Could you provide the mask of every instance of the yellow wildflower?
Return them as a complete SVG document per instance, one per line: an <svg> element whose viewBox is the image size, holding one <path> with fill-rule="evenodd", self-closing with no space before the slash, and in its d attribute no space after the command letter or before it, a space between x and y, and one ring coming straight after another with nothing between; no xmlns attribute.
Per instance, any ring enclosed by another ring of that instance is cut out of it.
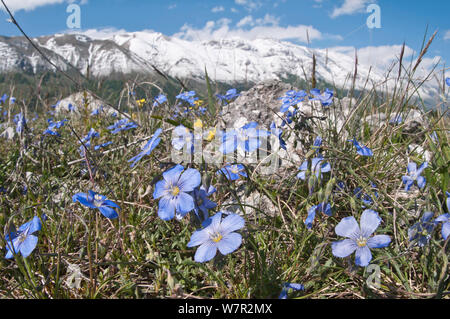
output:
<svg viewBox="0 0 450 319"><path fill-rule="evenodd" d="M201 120L202 119L197 119L194 123L194 129L199 129L203 128L203 124Z"/></svg>
<svg viewBox="0 0 450 319"><path fill-rule="evenodd" d="M146 100L144 99L139 100L135 101L137 102L138 107L143 107L143 106L146 102Z"/></svg>

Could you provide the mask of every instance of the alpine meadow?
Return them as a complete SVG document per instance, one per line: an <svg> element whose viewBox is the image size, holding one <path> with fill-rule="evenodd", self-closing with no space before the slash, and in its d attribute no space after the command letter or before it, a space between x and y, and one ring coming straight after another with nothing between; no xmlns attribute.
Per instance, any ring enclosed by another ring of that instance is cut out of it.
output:
<svg viewBox="0 0 450 319"><path fill-rule="evenodd" d="M152 1L131 1L0 0L0 275L0 299L450 299L450 168L449 123L450 73L447 65L450 39L448 23L448 2L426 9L412 1L400 16L397 5L385 0L294 0ZM416 14L422 17L411 26L402 24L403 19L415 19ZM198 311L213 314L215 309L201 305ZM183 302L184 313L196 307ZM272 309L267 301L256 309Z"/></svg>

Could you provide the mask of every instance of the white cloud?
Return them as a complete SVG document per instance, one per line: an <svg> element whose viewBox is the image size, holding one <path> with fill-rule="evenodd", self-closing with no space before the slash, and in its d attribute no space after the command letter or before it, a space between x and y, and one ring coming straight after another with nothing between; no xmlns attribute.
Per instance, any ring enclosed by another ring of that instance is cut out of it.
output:
<svg viewBox="0 0 450 319"><path fill-rule="evenodd" d="M249 25L250 26L254 24L253 17L251 16L247 16L243 18L235 25L238 27L238 28Z"/></svg>
<svg viewBox="0 0 450 319"><path fill-rule="evenodd" d="M212 8L211 12L216 13L224 11L226 9L222 6L215 6L217 7Z"/></svg>
<svg viewBox="0 0 450 319"><path fill-rule="evenodd" d="M286 3L287 0L278 0L280 1L275 1L273 5L274 8L277 8L280 4L284 3L282 4Z"/></svg>
<svg viewBox="0 0 450 319"><path fill-rule="evenodd" d="M378 67L384 69L390 66L393 62L397 62L399 59L402 47L402 45L385 45L383 46L370 46L357 49L357 54L359 63L366 65L370 65ZM334 47L329 49L331 51L343 53L354 57L355 47ZM403 59L403 63L406 65L411 59L411 58L416 52L411 48L405 45L405 50Z"/></svg>
<svg viewBox="0 0 450 319"><path fill-rule="evenodd" d="M67 3L72 3L76 1L74 0L4 0L4 1L6 5L12 12L16 12L21 10L30 11L42 6L58 4ZM89 1L85 0L82 0L79 4L85 4ZM0 5L0 9L4 11L6 11L3 6L4 5Z"/></svg>
<svg viewBox="0 0 450 319"><path fill-rule="evenodd" d="M250 27L257 26L261 26L270 25L274 26L278 25L280 19L276 17L269 14L267 14L262 18L255 19L250 15L245 17L240 20L236 25L238 28L245 26L252 26Z"/></svg>
<svg viewBox="0 0 450 319"><path fill-rule="evenodd" d="M252 11L260 8L262 5L261 1L257 0L235 0L235 4L242 6L249 11Z"/></svg>
<svg viewBox="0 0 450 319"><path fill-rule="evenodd" d="M349 15L353 14L357 12L361 12L365 11L366 7L366 6L370 1L370 3L375 2L372 0L345 0L341 7L335 7L331 15L332 19L342 15Z"/></svg>
<svg viewBox="0 0 450 319"><path fill-rule="evenodd" d="M231 25L231 20L224 18L217 21L208 21L203 28L195 28L186 24L174 36L182 39L189 40L207 41L220 39L233 38L240 38L249 40L253 40L259 38L270 38L280 40L290 40L307 43L307 32L311 41L323 38L323 34L312 26L300 25L283 27L278 25L279 19L273 16L267 14L264 18L254 19L251 15L242 19L234 26Z"/></svg>
<svg viewBox="0 0 450 319"><path fill-rule="evenodd" d="M444 40L450 40L450 30L447 30L444 36Z"/></svg>

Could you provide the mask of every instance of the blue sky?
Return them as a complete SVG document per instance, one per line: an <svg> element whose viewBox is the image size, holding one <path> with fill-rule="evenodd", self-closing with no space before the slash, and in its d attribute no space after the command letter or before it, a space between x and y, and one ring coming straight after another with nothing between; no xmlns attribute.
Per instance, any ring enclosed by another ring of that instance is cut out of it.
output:
<svg viewBox="0 0 450 319"><path fill-rule="evenodd" d="M308 29L311 47L323 48L328 47L350 47L363 48L384 46L386 51L394 45L400 45L404 42L413 50L419 51L428 24L428 36L436 30L440 31L427 56L428 57L441 56L446 62L450 61L450 23L448 16L450 9L450 0L415 1L407 0L224 0L195 1L191 0L148 0L3 0L13 9L17 20L28 34L32 36L47 35L67 31L66 19L70 15L66 11L69 1L81 5L81 31L92 29L108 29L132 31L151 30L188 39L198 39L202 40L225 36L239 36L251 39L260 36L269 36L307 46L306 31ZM381 28L368 29L366 21L370 14L366 12L367 6L372 3L379 5L381 16ZM0 35L11 36L20 35L15 26L7 22L7 13L0 10ZM380 49L376 53L383 55L384 51Z"/></svg>

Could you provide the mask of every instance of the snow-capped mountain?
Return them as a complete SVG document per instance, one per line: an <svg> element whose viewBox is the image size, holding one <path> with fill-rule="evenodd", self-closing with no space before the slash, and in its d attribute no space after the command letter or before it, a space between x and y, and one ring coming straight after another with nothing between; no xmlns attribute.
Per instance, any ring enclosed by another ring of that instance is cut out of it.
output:
<svg viewBox="0 0 450 319"><path fill-rule="evenodd" d="M65 71L71 68L69 64L86 74L88 65L93 76L106 76L113 73L155 72L152 66L173 77L204 80L206 68L211 79L220 82L232 84L243 82L257 83L266 80L287 78L293 76L305 79L311 76L313 53L316 57L316 74L318 78L342 88L350 88L355 66L354 51L350 54L339 50L313 49L287 42L269 39L246 40L237 38L212 41L188 41L175 37L169 37L157 32L145 31L141 32L127 32L98 35L87 32L83 34L57 34L33 39L56 65ZM23 37L0 37L0 72L25 70L35 72L54 69L34 49ZM373 89L381 90L394 85L396 72L386 81L387 68L382 68L359 62L357 72L356 89ZM422 97L430 99L438 95L437 84L425 83L421 89Z"/></svg>

